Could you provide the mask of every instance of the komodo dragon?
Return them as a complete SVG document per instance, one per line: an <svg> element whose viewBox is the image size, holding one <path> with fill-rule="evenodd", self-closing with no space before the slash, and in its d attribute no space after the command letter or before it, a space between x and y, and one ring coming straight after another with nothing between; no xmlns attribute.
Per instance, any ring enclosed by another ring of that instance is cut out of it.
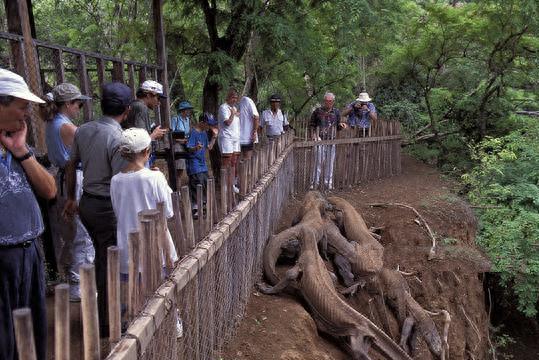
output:
<svg viewBox="0 0 539 360"><path fill-rule="evenodd" d="M329 203L325 200L319 192L313 191L309 191L305 196L298 219L299 224L285 230L271 238L264 250L263 257L263 262L264 272L270 284L275 285L279 280L275 268L277 260L281 254L282 250L288 246L292 248L298 247L297 241L303 227L307 227L323 234L323 229L325 222L322 216L330 207Z"/></svg>
<svg viewBox="0 0 539 360"><path fill-rule="evenodd" d="M343 213L338 215L347 238L341 234L337 226L329 221L325 228L329 249L336 253L334 259L346 286L350 285L355 276L362 276L370 270L376 272L377 276L371 278L369 289L377 293L376 303L381 313L385 313L385 305L382 297L386 299L391 307L396 311L399 323L402 327L400 345L410 353L410 347L418 333L424 338L431 352L439 358L444 358L444 346L434 323L425 309L420 306L410 294L410 290L406 281L398 271L380 268L377 271L377 266L381 265L383 253L383 246L372 236L360 214L346 200L336 197L331 197L327 199L333 206L333 211ZM382 317L386 330L390 330L387 320ZM349 250L354 243L357 248L355 252ZM361 242L363 251L354 242ZM346 241L351 241L347 246ZM374 261L370 258L374 256ZM414 326L417 331L413 331Z"/></svg>
<svg viewBox="0 0 539 360"><path fill-rule="evenodd" d="M368 319L354 309L339 297L324 263L319 254L317 246L318 241L315 230L303 226L299 235L300 247L300 256L295 266L287 271L286 276L273 287L263 283L258 284L260 291L266 294L274 294L278 293L287 287L289 283L294 282L297 289L307 303L318 329L323 332L345 341L344 346L351 354L354 360L371 360L368 352L371 345L388 359L395 360L404 359L411 360L404 350L397 345L394 341Z"/></svg>

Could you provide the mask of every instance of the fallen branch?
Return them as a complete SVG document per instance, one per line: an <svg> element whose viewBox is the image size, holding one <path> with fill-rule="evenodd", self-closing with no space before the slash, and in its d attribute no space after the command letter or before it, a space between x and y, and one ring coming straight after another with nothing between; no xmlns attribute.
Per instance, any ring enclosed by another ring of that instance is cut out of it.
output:
<svg viewBox="0 0 539 360"><path fill-rule="evenodd" d="M392 206L403 207L412 210L415 214L420 220L423 225L426 229L430 238L431 238L432 244L430 251L429 250L428 260L432 260L435 257L436 241L435 235L426 221L419 213L415 208L409 205L401 203L373 203L368 206L377 207L383 207Z"/></svg>
<svg viewBox="0 0 539 360"><path fill-rule="evenodd" d="M474 322L469 318L463 306L461 304L459 307L464 315L466 319L476 334L478 338L478 341L474 349L473 350L475 351L481 342L482 340L482 338L478 329Z"/></svg>

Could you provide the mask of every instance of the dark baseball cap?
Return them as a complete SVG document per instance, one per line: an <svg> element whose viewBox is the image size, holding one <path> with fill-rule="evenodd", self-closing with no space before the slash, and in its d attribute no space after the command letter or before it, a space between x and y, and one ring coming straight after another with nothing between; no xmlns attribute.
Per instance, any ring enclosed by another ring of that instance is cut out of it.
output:
<svg viewBox="0 0 539 360"><path fill-rule="evenodd" d="M133 94L131 89L126 85L120 82L113 82L104 84L102 90L102 97L101 101L108 104L112 105L129 106L133 100Z"/></svg>
<svg viewBox="0 0 539 360"><path fill-rule="evenodd" d="M278 94L274 94L270 96L269 101L272 102L281 102L281 98Z"/></svg>

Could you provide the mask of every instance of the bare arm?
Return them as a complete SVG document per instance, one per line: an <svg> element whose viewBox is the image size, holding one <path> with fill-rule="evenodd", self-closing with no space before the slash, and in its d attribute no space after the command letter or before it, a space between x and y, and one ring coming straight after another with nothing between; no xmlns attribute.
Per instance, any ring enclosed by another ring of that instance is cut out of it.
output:
<svg viewBox="0 0 539 360"><path fill-rule="evenodd" d="M55 197L57 191L54 178L48 173L44 167L39 164L34 156L32 156L22 161L21 164L26 174L28 180L37 195L46 199L51 199ZM0 142L11 152L14 157L22 157L28 153L28 147L26 143L26 139L27 127L25 121L19 131L12 132L9 137L6 131L2 131L0 134Z"/></svg>
<svg viewBox="0 0 539 360"><path fill-rule="evenodd" d="M62 141L63 142L65 146L71 147L73 143L76 130L77 130L77 126L73 125L75 124L70 124L66 123L61 126L60 130L60 134Z"/></svg>
<svg viewBox="0 0 539 360"><path fill-rule="evenodd" d="M253 118L253 125L252 140L254 141L256 139L256 135L259 127L260 122L259 120L259 116L254 115Z"/></svg>

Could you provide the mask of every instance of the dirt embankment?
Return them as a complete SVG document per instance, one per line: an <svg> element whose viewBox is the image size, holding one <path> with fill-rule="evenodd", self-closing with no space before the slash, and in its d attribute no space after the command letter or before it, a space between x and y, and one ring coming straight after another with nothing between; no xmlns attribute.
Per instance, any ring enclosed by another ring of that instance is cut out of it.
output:
<svg viewBox="0 0 539 360"><path fill-rule="evenodd" d="M369 227L380 227L381 243L385 246L384 267L396 268L412 274L406 277L413 296L425 309L433 311L444 309L450 313L452 319L448 338L450 359L487 359L489 349L488 320L483 289L483 274L489 270L489 263L474 244L476 222L473 213L466 203L451 193L451 182L443 180L435 170L408 157L403 157L402 176L372 182L352 189L334 193L349 201L364 217ZM298 300L289 296L268 296L260 294L254 290L244 319L235 338L224 351L222 359L298 360L309 359L349 359L334 342L319 335L313 321ZM388 317L392 335L398 342L399 330L394 314L378 314L368 293L361 291L353 297L347 299L352 306L382 327L381 317ZM438 243L435 259L427 260L431 241L426 231L418 225L415 214L408 209L399 207L370 207L370 203L403 203L414 207L423 217L435 232ZM299 206L299 199L291 199L284 212L278 228L282 230L289 226ZM424 342L419 339L413 359L433 359ZM434 318L441 333L442 319Z"/></svg>

